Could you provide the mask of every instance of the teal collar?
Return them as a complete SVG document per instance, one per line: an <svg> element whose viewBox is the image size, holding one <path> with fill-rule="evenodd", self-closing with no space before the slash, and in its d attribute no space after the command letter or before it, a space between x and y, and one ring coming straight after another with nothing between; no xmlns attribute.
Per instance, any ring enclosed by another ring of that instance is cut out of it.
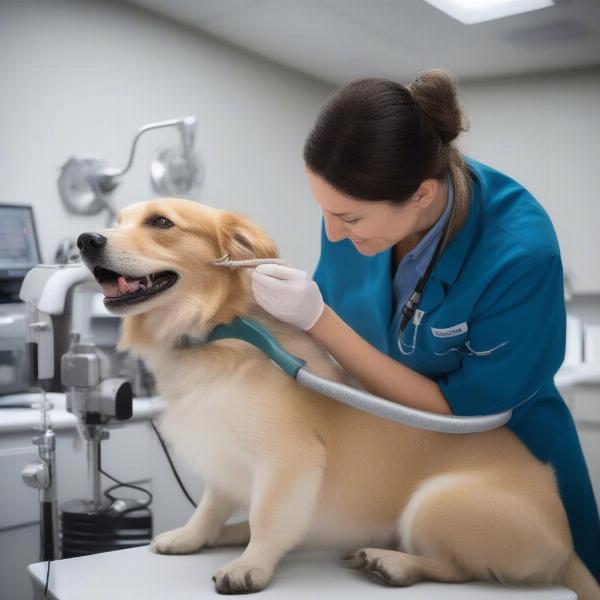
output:
<svg viewBox="0 0 600 600"><path fill-rule="evenodd" d="M180 349L188 349L200 347L210 342L225 339L239 339L254 346L266 354L268 358L274 362L290 376L296 378L299 371L306 363L303 359L298 358L288 353L266 327L251 319L244 317L236 317L230 323L217 325L206 337L196 337L185 335L179 339L176 347Z"/></svg>

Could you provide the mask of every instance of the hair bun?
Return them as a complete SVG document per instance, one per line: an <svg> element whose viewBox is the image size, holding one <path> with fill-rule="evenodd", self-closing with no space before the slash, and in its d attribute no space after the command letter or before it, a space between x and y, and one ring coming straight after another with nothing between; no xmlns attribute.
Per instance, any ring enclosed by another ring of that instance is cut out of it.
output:
<svg viewBox="0 0 600 600"><path fill-rule="evenodd" d="M412 96L419 108L430 120L439 133L443 143L451 143L462 131L466 131L468 127L465 117L458 103L456 82L450 74L442 69L431 69L419 73L412 83L408 87Z"/></svg>

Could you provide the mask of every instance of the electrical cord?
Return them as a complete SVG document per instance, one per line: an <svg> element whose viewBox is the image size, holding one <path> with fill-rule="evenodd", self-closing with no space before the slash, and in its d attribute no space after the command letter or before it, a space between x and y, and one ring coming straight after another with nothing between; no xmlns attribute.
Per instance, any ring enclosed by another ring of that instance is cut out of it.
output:
<svg viewBox="0 0 600 600"><path fill-rule="evenodd" d="M104 494L112 503L119 499L110 494L111 491L120 487L126 487L140 491L147 495L148 499L145 503L127 509L122 511L120 516L122 516L133 511L145 509L149 511L149 507L153 499L153 496L151 492L139 486L128 483L124 483L106 472L106 471L102 469L101 462L101 444L98 445L98 469L101 474L113 481L116 485L110 487L104 491Z"/></svg>
<svg viewBox="0 0 600 600"><path fill-rule="evenodd" d="M188 500L196 509L197 504L195 503L186 489L178 474L164 441L157 428L153 420L151 418L150 423L157 436L159 442L166 456L172 471L181 489Z"/></svg>
<svg viewBox="0 0 600 600"><path fill-rule="evenodd" d="M148 501L144 504L140 506L130 508L123 511L123 515L131 511L144 509L149 510L149 506L153 499L153 495L147 490L139 486L127 483L123 483L103 470L101 466L101 445L98 446L98 466L99 472L117 484L104 491L104 495L113 502L117 499L109 493L120 487L127 487L144 492L148 497ZM151 418L150 423L164 452L173 473L182 491L190 503L196 508L197 504L193 500L184 485L176 469L165 443L156 426ZM48 562L44 593L44 597L47 598L50 570L50 564L51 560L49 557Z"/></svg>
<svg viewBox="0 0 600 600"><path fill-rule="evenodd" d="M47 598L48 586L49 582L50 568L50 564L51 560L52 559L48 558L47 567L47 571L45 584L44 593L44 597Z"/></svg>
<svg viewBox="0 0 600 600"><path fill-rule="evenodd" d="M151 512L149 507L153 500L153 496L151 492L139 486L123 482L114 477L101 468L101 446L99 443L98 448L98 461L97 465L99 472L109 479L116 483L104 491L104 496L114 503L118 499L109 492L121 487L126 487L140 491L146 494L148 498L146 502L136 506L131 507L120 512L119 518L123 517L125 514L139 510L145 510ZM44 592L44 597L47 598L50 572L50 566L51 560L49 557L47 565L47 569Z"/></svg>

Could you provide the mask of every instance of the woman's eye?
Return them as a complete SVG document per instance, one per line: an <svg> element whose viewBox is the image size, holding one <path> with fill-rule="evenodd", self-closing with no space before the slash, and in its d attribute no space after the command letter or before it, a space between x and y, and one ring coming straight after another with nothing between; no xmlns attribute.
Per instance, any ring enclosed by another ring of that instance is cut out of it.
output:
<svg viewBox="0 0 600 600"><path fill-rule="evenodd" d="M173 227L174 223L167 218L162 216L156 216L149 220L148 223L150 225L157 228L166 229Z"/></svg>
<svg viewBox="0 0 600 600"><path fill-rule="evenodd" d="M361 220L359 218L355 218L353 219L345 219L344 222L350 224L356 223L357 222Z"/></svg>

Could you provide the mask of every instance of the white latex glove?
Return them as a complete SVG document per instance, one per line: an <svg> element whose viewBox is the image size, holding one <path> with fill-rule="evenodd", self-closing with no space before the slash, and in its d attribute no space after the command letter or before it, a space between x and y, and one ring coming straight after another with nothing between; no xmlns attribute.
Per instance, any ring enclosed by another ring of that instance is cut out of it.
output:
<svg viewBox="0 0 600 600"><path fill-rule="evenodd" d="M252 274L252 289L256 300L259 305L273 316L280 320L296 326L306 331L312 328L323 312L324 304L320 291L317 285L306 272L286 266L274 264L264 264L256 267Z"/></svg>

